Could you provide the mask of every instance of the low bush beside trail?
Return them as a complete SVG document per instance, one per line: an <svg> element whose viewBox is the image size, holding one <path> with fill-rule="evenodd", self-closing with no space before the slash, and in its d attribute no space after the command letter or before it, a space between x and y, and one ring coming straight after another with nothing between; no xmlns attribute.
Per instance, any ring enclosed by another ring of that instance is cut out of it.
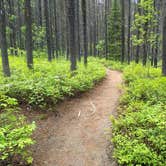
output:
<svg viewBox="0 0 166 166"><path fill-rule="evenodd" d="M115 147L114 152L114 156L117 160L120 165L128 165L165 166L166 164L166 78L161 76L161 70L159 69L149 68L143 67L140 65L132 64L124 68L124 73L125 90L120 101L119 112L119 116L116 118L111 117L112 124L113 124L112 128L113 134L112 141Z"/></svg>

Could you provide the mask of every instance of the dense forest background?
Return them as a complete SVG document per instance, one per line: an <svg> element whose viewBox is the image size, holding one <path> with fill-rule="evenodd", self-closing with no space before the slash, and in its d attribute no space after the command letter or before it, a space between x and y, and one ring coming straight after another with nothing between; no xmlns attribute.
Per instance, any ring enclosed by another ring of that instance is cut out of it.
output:
<svg viewBox="0 0 166 166"><path fill-rule="evenodd" d="M164 15L165 12L164 7L165 3L161 0L125 0L88 0L75 0L71 1L59 0L36 0L32 1L28 0L8 0L6 1L2 0L0 4L1 13L0 17L1 35L1 43L4 71L6 75L10 75L9 66L7 58L7 48L9 55L18 56L25 54L24 50L26 50L27 58L27 64L29 68L33 68L33 56L42 56L41 52L47 52L48 60L49 61L59 57L66 57L66 59L71 59L72 63L71 68L72 70L76 69L76 60L80 61L83 56L85 65L86 64L88 55L92 56L105 57L106 59L117 60L129 63L134 60L138 64L141 60L143 65L146 65L149 61L153 67L161 66L162 52L162 39L165 28L164 27L162 32L162 27L165 26ZM163 55L163 73L165 73L165 59Z"/></svg>

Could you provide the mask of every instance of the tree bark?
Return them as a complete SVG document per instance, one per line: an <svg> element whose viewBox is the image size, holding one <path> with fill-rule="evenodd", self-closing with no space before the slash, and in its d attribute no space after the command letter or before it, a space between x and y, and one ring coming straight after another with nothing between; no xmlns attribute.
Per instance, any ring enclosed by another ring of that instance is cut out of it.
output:
<svg viewBox="0 0 166 166"><path fill-rule="evenodd" d="M131 26L131 0L128 0L128 7L129 11L127 12L129 12L128 17L128 44L127 42L128 46L128 64L130 64L131 54L130 56L131 52L131 45L130 41L131 29L130 30Z"/></svg>
<svg viewBox="0 0 166 166"><path fill-rule="evenodd" d="M163 30L162 34L163 32L162 37L163 37L162 42L162 73L165 77L166 75L166 9L165 11L166 7L166 3L164 0L163 9L163 25L162 30Z"/></svg>
<svg viewBox="0 0 166 166"><path fill-rule="evenodd" d="M76 23L77 31L77 48L78 60L81 61L81 55L80 50L81 52L80 47L80 9L79 11L80 7L80 0L76 0L76 15L77 19Z"/></svg>
<svg viewBox="0 0 166 166"><path fill-rule="evenodd" d="M9 77L10 75L10 71L8 57L7 48L6 33L6 23L5 16L6 18L5 13L4 0L0 0L0 40L1 46L2 62L3 70L4 76L5 76Z"/></svg>
<svg viewBox="0 0 166 166"><path fill-rule="evenodd" d="M139 62L140 54L140 47L139 43L136 47L136 52L135 61L138 65ZM137 32L137 40L141 39L140 38L140 31L138 27ZM141 8L138 6L138 14L141 15ZM140 0L138 0L138 5L140 3Z"/></svg>
<svg viewBox="0 0 166 166"><path fill-rule="evenodd" d="M55 40L55 44L56 58L60 57L59 56L58 54L59 54L58 50L59 52L58 42L59 44L58 37L57 24L57 5L56 0L53 1L54 9L54 28Z"/></svg>
<svg viewBox="0 0 166 166"><path fill-rule="evenodd" d="M82 0L82 7L83 21L83 34L84 38L83 36L84 40L84 65L87 65L87 61L88 51L88 46L87 41L88 43L87 38L87 21L86 16L87 18L86 14L87 14L86 4L86 0Z"/></svg>
<svg viewBox="0 0 166 166"><path fill-rule="evenodd" d="M27 61L27 65L29 69L32 69L33 67L33 59L32 46L33 48L32 43L32 23L31 8L31 1L29 0L25 0L25 17L26 33L26 40L25 38L26 42L25 40L26 45Z"/></svg>
<svg viewBox="0 0 166 166"><path fill-rule="evenodd" d="M45 18L46 32L47 47L48 57L48 61L51 61L52 60L52 56L51 43L51 39L50 24L49 16L48 7L48 0L44 0L44 10Z"/></svg>
<svg viewBox="0 0 166 166"><path fill-rule="evenodd" d="M125 8L124 0L121 0L122 14L122 19L121 17L122 21L121 20L122 24L122 37L121 41L122 43L121 58L121 62L123 63L125 58L125 11L124 6Z"/></svg>
<svg viewBox="0 0 166 166"><path fill-rule="evenodd" d="M76 38L75 31L76 33L75 28L75 0L69 0L67 1L68 3L68 8L67 6L68 12L67 16L68 14L69 26L69 37L70 53L71 68L71 72L72 71L76 70L76 57L77 57L76 55L77 53L75 45L76 47Z"/></svg>
<svg viewBox="0 0 166 166"><path fill-rule="evenodd" d="M15 15L14 8L14 1L12 0L8 0L9 8L9 14L12 19L10 20L9 21L9 26L11 30L10 35L10 45L11 49L10 52L11 50L11 55L17 55L17 54L16 47L17 49L16 42L16 29L15 25L16 21L15 23L15 18L12 17Z"/></svg>
<svg viewBox="0 0 166 166"><path fill-rule="evenodd" d="M105 52L106 60L108 60L108 0L105 0Z"/></svg>

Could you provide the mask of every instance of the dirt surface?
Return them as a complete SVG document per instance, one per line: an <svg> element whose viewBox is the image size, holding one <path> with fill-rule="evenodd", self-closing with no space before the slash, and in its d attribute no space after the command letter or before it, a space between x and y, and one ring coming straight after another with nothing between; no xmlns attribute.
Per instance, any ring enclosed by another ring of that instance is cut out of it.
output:
<svg viewBox="0 0 166 166"><path fill-rule="evenodd" d="M112 166L116 165L114 161L109 159L108 154L108 150L109 144L107 130L110 126L109 117L111 114L115 114L118 101L121 92L119 88L122 81L121 77L121 73L116 71L112 71L108 70L106 79L103 81L93 89L88 92L81 95L79 97L70 99L61 103L57 107L58 115L51 114L41 120L37 121L38 128L35 135L37 142L33 150L34 156L34 166Z"/></svg>

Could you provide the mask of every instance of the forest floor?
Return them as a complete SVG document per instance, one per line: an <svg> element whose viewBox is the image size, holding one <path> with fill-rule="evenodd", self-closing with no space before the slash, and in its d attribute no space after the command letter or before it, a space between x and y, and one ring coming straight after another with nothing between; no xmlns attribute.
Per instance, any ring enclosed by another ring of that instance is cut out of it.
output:
<svg viewBox="0 0 166 166"><path fill-rule="evenodd" d="M115 166L116 164L109 156L110 151L109 146L110 148L110 134L108 130L110 126L109 115L116 115L116 109L118 104L118 100L121 94L120 86L122 82L122 76L121 72L108 70L106 78L94 88L88 92L82 94L74 98L69 99L57 105L56 109L59 113L50 113L42 117L41 115L34 115L33 112L31 116L36 122L38 127L36 131L34 136L37 141L33 148L34 166ZM34 118L39 117L41 118Z"/></svg>

